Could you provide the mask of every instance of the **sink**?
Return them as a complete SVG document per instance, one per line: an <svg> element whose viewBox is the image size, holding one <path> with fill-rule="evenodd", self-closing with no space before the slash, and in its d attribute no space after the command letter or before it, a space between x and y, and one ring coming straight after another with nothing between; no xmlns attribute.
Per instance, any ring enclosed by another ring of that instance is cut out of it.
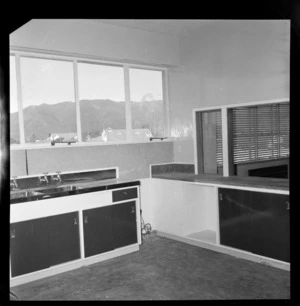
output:
<svg viewBox="0 0 300 306"><path fill-rule="evenodd" d="M10 199L13 199L27 197L34 196L43 195L43 193L36 191L15 191L10 194Z"/></svg>
<svg viewBox="0 0 300 306"><path fill-rule="evenodd" d="M76 186L70 185L72 186L62 186L51 188L49 188L39 189L38 192L44 194L53 194L55 193L66 192L81 189L83 188L81 187Z"/></svg>
<svg viewBox="0 0 300 306"><path fill-rule="evenodd" d="M41 199L51 197L51 195L54 195L58 193L66 192L75 190L82 189L82 187L72 186L58 186L60 187L47 188L35 190L25 190L15 191L10 193L10 200L15 199L26 198L34 196L36 196Z"/></svg>

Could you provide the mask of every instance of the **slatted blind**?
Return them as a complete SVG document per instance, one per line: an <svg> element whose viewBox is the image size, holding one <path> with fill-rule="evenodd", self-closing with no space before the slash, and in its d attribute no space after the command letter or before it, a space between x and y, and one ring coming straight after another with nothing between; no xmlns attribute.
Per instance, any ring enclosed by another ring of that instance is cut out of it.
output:
<svg viewBox="0 0 300 306"><path fill-rule="evenodd" d="M222 166L223 164L223 158L222 139L222 124L221 111L217 111L216 114L216 152L217 166Z"/></svg>
<svg viewBox="0 0 300 306"><path fill-rule="evenodd" d="M233 109L233 140L234 162L235 164L252 161L283 158L289 156L289 103L282 103L278 104L272 104L247 107L242 107Z"/></svg>

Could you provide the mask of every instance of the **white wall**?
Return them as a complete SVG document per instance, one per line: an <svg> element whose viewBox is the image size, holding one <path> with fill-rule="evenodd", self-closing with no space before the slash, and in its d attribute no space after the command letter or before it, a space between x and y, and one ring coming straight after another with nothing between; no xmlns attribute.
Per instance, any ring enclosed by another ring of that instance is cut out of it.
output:
<svg viewBox="0 0 300 306"><path fill-rule="evenodd" d="M174 161L179 162L194 162L192 131L192 109L204 107L256 101L289 97L289 63L290 41L290 22L285 20L268 21L256 20L248 21L226 20L207 24L201 29L189 36L181 37L179 41L180 51L179 55L180 61L180 67L171 69L169 77L170 105L170 117L171 135L177 137L174 147Z"/></svg>
<svg viewBox="0 0 300 306"><path fill-rule="evenodd" d="M132 60L152 64L163 64L174 65L178 64L178 59L179 51L178 40L173 37L159 33L144 31L102 23L91 20L65 19L33 19L12 33L10 35L10 45L15 46L65 52L74 53L78 53L86 55L104 57L119 60Z"/></svg>

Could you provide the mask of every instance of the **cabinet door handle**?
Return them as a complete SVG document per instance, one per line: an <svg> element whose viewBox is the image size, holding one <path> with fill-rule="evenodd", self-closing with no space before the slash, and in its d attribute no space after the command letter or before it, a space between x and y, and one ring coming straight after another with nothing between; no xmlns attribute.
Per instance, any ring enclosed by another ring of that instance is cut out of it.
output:
<svg viewBox="0 0 300 306"><path fill-rule="evenodd" d="M127 191L124 191L124 195L127 195Z"/></svg>
<svg viewBox="0 0 300 306"><path fill-rule="evenodd" d="M84 223L88 223L88 216L85 216L84 219Z"/></svg>
<svg viewBox="0 0 300 306"><path fill-rule="evenodd" d="M131 206L131 213L135 213L135 206Z"/></svg>
<svg viewBox="0 0 300 306"><path fill-rule="evenodd" d="M223 194L219 193L219 200L223 201L222 200L222 195Z"/></svg>
<svg viewBox="0 0 300 306"><path fill-rule="evenodd" d="M74 219L73 217L74 223L74 225L77 225L78 224L77 219L77 217L75 217Z"/></svg>
<svg viewBox="0 0 300 306"><path fill-rule="evenodd" d="M289 201L287 201L285 203L286 205L286 209L289 210L290 210L290 205Z"/></svg>
<svg viewBox="0 0 300 306"><path fill-rule="evenodd" d="M11 231L11 238L15 238L15 229L14 229L12 230Z"/></svg>

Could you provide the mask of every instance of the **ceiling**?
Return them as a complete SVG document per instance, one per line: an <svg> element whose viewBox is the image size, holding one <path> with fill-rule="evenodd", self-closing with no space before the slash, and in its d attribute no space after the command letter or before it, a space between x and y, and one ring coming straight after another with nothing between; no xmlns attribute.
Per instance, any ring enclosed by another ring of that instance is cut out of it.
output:
<svg viewBox="0 0 300 306"><path fill-rule="evenodd" d="M205 19L201 20L197 19L186 19L188 20L180 19L168 19L170 20L164 19L92 19L95 21L103 23L111 24L119 26L132 28L141 30L161 33L170 35L181 36L189 35L193 32L206 24L214 22L214 20Z"/></svg>

